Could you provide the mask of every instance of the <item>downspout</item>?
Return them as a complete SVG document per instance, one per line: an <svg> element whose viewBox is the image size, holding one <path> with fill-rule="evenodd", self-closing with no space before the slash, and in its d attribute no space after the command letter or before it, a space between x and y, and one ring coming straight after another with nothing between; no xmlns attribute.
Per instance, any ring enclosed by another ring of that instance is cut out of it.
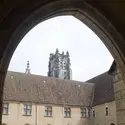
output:
<svg viewBox="0 0 125 125"><path fill-rule="evenodd" d="M36 125L37 125L37 102L36 105L36 119L35 122L36 120Z"/></svg>
<svg viewBox="0 0 125 125"><path fill-rule="evenodd" d="M64 109L62 104L62 124L63 125L64 118L63 111L64 111L63 108Z"/></svg>

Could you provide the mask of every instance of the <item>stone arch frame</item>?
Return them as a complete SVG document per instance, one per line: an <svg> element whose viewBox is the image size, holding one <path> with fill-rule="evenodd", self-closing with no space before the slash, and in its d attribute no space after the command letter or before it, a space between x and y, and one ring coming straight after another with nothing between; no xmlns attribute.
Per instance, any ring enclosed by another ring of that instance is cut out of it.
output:
<svg viewBox="0 0 125 125"><path fill-rule="evenodd" d="M31 125L27 123L26 123L25 125Z"/></svg>
<svg viewBox="0 0 125 125"><path fill-rule="evenodd" d="M109 124L112 125L116 125L113 123Z"/></svg>
<svg viewBox="0 0 125 125"><path fill-rule="evenodd" d="M16 17L11 19L11 16L8 16L8 20L15 25L14 29L12 29L12 31L9 35L9 37L3 39L3 42L7 42L8 40L8 44L5 49L2 58L1 56L0 71L0 82L1 92L0 101L2 101L3 88L5 75L11 58L16 48L20 41L29 30L39 23L46 20L56 16L63 15L73 15L84 23L91 29L96 33L106 46L113 56L120 69L124 77L125 75L125 68L124 64L125 60L125 52L121 49L125 46L124 43L125 42L122 36L111 23L110 21L106 19L106 17L102 14L93 6L84 1L80 0L57 0L59 1L54 0L56 1L51 1L47 3L43 4L42 3L38 6L35 8L31 7L33 11L29 11L29 14L26 15L21 17L20 14L23 12L18 12L18 16L17 14ZM2 114L1 111L1 103L0 106L0 114ZM20 21L16 21L16 19L20 19ZM25 10L28 10L27 6ZM117 43L118 40L120 44Z"/></svg>
<svg viewBox="0 0 125 125"><path fill-rule="evenodd" d="M116 30L110 22L94 8L85 2L84 1L76 0L70 0L74 2L72 3L70 6L68 1L62 0L64 1L56 1L52 3L46 5L39 8L33 12L26 18L23 21L15 30L11 36L11 37L9 40L9 44L6 49L4 55L2 59L2 63L0 67L0 68L3 71L7 70L10 60L15 50L21 39L25 36L28 31L41 22L54 17L64 15L72 15L88 26L103 42L108 49L111 53L116 61L120 68L122 73L123 69L123 66L125 70L125 68L124 64L125 60L125 57L123 53L121 52L120 47L121 46L116 45L115 41L118 40L122 44L124 43L124 39L122 37ZM76 3L79 2L82 4L82 7ZM3 63L6 59L8 62L9 63ZM47 10L46 8L51 8ZM112 33L114 33L113 37L112 34ZM41 12L45 12L44 14ZM27 26L25 25L28 24ZM11 49L10 47L11 45Z"/></svg>

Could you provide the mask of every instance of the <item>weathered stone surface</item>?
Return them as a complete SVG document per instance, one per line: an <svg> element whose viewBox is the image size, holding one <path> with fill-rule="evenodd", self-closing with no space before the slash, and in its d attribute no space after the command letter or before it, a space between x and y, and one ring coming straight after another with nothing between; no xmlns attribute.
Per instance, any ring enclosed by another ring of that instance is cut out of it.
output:
<svg viewBox="0 0 125 125"><path fill-rule="evenodd" d="M117 92L118 92L125 89L125 85L123 80L121 80L114 83L114 91Z"/></svg>
<svg viewBox="0 0 125 125"><path fill-rule="evenodd" d="M113 79L114 83L114 90L115 94L116 106L117 122L118 125L124 125L125 121L125 87L124 80L119 70L118 66L117 66L113 74L114 74L114 81Z"/></svg>
<svg viewBox="0 0 125 125"><path fill-rule="evenodd" d="M116 103L117 108L117 112L124 111L125 109L125 99L121 99L123 100L117 100Z"/></svg>
<svg viewBox="0 0 125 125"><path fill-rule="evenodd" d="M125 109L119 111L117 111L117 115L118 119L117 120L117 124L125 124Z"/></svg>

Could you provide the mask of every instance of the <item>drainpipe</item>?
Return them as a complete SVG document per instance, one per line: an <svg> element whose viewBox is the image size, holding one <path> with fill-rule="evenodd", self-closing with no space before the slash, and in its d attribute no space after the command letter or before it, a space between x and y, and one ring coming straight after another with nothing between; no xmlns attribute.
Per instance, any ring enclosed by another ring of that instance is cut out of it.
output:
<svg viewBox="0 0 125 125"><path fill-rule="evenodd" d="M63 110L64 112L63 108L63 104L62 106L62 125L63 125L64 117Z"/></svg>
<svg viewBox="0 0 125 125"><path fill-rule="evenodd" d="M36 105L36 119L35 122L36 120L36 125L37 125L37 102Z"/></svg>

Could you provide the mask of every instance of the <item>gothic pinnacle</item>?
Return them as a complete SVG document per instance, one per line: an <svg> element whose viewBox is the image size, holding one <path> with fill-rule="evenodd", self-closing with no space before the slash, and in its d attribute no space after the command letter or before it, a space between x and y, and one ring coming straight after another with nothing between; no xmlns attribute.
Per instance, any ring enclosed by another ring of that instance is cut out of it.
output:
<svg viewBox="0 0 125 125"><path fill-rule="evenodd" d="M27 74L31 74L30 71L30 65L29 61L27 61L27 65L25 73Z"/></svg>

